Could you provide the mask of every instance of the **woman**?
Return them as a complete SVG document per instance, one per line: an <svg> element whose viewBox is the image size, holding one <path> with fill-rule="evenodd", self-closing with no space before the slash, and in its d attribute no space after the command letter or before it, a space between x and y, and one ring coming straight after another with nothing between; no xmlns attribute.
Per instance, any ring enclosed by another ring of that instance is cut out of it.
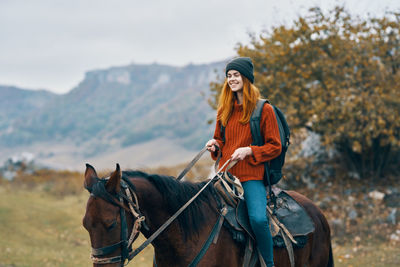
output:
<svg viewBox="0 0 400 267"><path fill-rule="evenodd" d="M247 205L250 223L257 240L257 245L266 264L269 267L273 266L273 248L272 237L270 231L268 218L266 213L267 195L263 181L264 171L264 162L269 161L278 156L281 152L281 147L278 126L272 106L268 104L264 105L260 122L261 135L264 137L265 145L261 146L251 146L252 140L249 120L258 100L260 96L259 90L253 85L254 79L253 68L253 64L250 58L246 57L241 57L231 60L226 67L226 77L219 100L217 120L214 137L205 144L215 161L217 148L222 151L222 157L220 162L220 166L229 159L238 160L238 163L229 171L241 181L244 191L244 196ZM225 126L225 141L221 135L221 125Z"/></svg>

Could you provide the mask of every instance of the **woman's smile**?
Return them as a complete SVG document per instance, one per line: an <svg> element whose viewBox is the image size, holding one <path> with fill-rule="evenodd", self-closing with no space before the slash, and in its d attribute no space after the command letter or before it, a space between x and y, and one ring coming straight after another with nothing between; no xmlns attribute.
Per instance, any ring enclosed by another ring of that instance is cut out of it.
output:
<svg viewBox="0 0 400 267"><path fill-rule="evenodd" d="M238 71L234 70L229 70L227 74L228 84L232 91L237 92L242 90L243 88L243 80L241 75Z"/></svg>

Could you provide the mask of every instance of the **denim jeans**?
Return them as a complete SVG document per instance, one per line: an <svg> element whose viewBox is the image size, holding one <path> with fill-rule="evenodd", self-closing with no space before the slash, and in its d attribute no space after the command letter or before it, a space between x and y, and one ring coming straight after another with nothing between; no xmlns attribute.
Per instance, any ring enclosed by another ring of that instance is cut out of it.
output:
<svg viewBox="0 0 400 267"><path fill-rule="evenodd" d="M272 237L269 226L269 222L266 211L267 200L266 197L266 190L263 181L257 180L251 180L242 183L244 191L244 196L246 203L248 211L249 218L252 229L255 235L258 248L267 266L270 267L274 265L273 260L273 244Z"/></svg>

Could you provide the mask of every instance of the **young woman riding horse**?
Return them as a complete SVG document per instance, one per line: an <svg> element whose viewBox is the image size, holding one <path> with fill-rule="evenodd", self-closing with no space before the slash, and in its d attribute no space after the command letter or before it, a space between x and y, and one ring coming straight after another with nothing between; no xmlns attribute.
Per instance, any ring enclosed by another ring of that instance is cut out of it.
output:
<svg viewBox="0 0 400 267"><path fill-rule="evenodd" d="M118 167L107 179L100 179L92 166L87 165L84 182L86 189L91 193L87 203L83 224L89 233L92 249L93 266L111 267L122 266L136 250L132 250L132 244L137 237L138 229L148 239L204 186L205 182L197 183L181 182L172 177L145 173L137 171L121 171ZM151 243L154 248L156 267L189 267L201 250L219 216L218 203L213 186L208 186L188 208ZM333 266L333 262L329 226L323 214L309 199L293 191L288 192L304 208L311 218L315 227L315 231L307 236L307 243L301 248L294 248L295 267L301 267L307 266L312 267ZM198 263L197 267L243 267L245 248L244 244L234 241L231 234L227 228L221 227L216 243L212 242L209 248ZM274 259L276 267L290 267L290 262L286 248L274 248ZM127 187L131 193L126 193Z"/></svg>
<svg viewBox="0 0 400 267"><path fill-rule="evenodd" d="M226 67L226 79L219 99L217 121L214 136L214 138L207 142L206 146L212 153L213 158L216 159L216 154L214 153L217 149L222 151L221 165L229 159L240 161L230 169L231 173L239 178L242 184L251 226L257 239L258 247L267 266L270 267L274 265L273 258L273 244L268 219L266 212L267 202L267 193L263 182L264 172L264 162L269 161L278 156L281 152L281 146L278 126L272 106L265 103L262 113L260 130L266 143L262 146L251 146L252 141L252 137L250 129L250 116L255 108L261 92L254 86L253 64L250 58L246 57L241 57L231 60ZM221 125L225 127L224 139L221 135Z"/></svg>

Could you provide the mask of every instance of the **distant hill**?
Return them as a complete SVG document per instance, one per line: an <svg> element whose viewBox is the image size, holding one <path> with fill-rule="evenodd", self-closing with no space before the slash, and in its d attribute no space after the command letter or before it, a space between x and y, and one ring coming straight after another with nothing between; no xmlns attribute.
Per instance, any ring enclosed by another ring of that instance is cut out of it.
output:
<svg viewBox="0 0 400 267"><path fill-rule="evenodd" d="M70 144L77 147L77 153L89 157L159 139L175 141L187 150L197 150L211 137L213 126L206 123L216 115L207 102L209 95L209 83L216 79L217 72L221 75L225 62L216 63L178 67L157 64L141 65L137 64L87 72L83 81L67 94L58 95L43 91L32 91L9 87L0 87L0 147L10 149L44 143Z"/></svg>
<svg viewBox="0 0 400 267"><path fill-rule="evenodd" d="M0 86L0 133L3 135L13 131L12 128L17 121L24 117L28 114L33 115L33 113L37 112L50 102L55 100L58 96L58 95L52 93L44 90L31 90L23 89L11 86Z"/></svg>

